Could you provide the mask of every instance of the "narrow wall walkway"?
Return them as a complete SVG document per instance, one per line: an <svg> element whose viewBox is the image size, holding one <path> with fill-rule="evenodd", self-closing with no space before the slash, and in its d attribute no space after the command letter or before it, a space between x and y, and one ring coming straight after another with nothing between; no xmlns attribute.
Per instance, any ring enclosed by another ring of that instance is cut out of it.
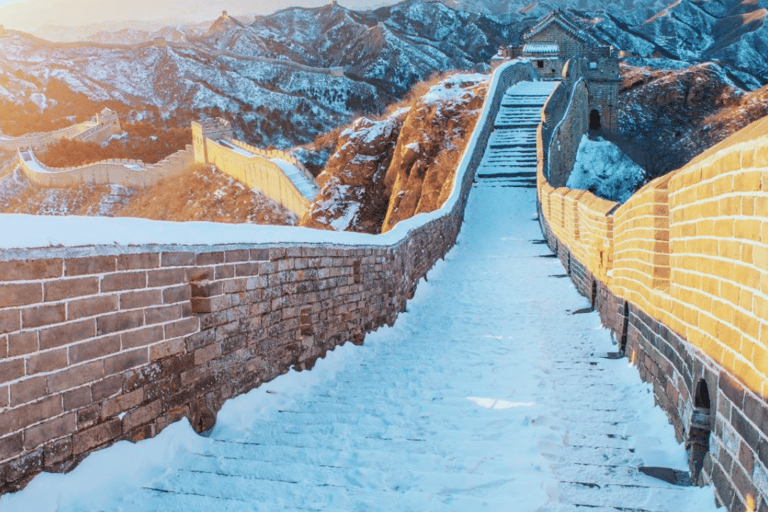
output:
<svg viewBox="0 0 768 512"><path fill-rule="evenodd" d="M714 509L712 490L674 486L639 473L638 465L685 468L685 449L675 444L673 430L627 361L603 358L615 348L595 313L587 312L588 300L579 296L543 242L535 214L535 191L513 177L480 179L473 190L459 244L432 270L394 326L369 335L363 347L344 347L310 372L286 377L311 379L313 371L325 375L311 386L284 386L279 379L254 392L262 398L237 402L241 422L222 419L209 438L200 440L192 449L171 454L167 467L152 470L141 487L116 490L112 506L88 506L87 496L69 510L182 511L477 511L634 511L705 512ZM513 172L534 172L528 166Z"/></svg>

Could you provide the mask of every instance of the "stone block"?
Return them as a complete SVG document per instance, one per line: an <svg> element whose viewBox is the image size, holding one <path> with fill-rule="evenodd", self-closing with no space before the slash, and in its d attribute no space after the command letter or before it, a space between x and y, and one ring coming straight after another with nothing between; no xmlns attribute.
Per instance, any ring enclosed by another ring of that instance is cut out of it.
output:
<svg viewBox="0 0 768 512"><path fill-rule="evenodd" d="M105 358L103 362L105 376L114 375L122 372L128 369L137 367L148 363L148 348L140 348L124 352Z"/></svg>
<svg viewBox="0 0 768 512"><path fill-rule="evenodd" d="M123 254L117 256L117 270L119 271L145 269L152 269L160 267L160 253L142 253L140 254Z"/></svg>
<svg viewBox="0 0 768 512"><path fill-rule="evenodd" d="M102 277L100 287L102 293L107 293L117 291L142 289L146 287L147 283L147 272L141 271L137 272L128 272L108 274Z"/></svg>
<svg viewBox="0 0 768 512"><path fill-rule="evenodd" d="M33 304L42 302L43 296L43 287L42 283L11 283L9 284L0 284L0 308L9 308Z"/></svg>
<svg viewBox="0 0 768 512"><path fill-rule="evenodd" d="M68 279L58 279L44 282L44 300L47 302L57 301L76 297L94 295L99 293L99 278L95 276L91 277L84 277Z"/></svg>
<svg viewBox="0 0 768 512"><path fill-rule="evenodd" d="M211 265L215 265L220 264L225 262L225 257L223 251L215 251L213 252L209 252L201 253L197 254L196 259L196 265L200 266Z"/></svg>
<svg viewBox="0 0 768 512"><path fill-rule="evenodd" d="M20 455L24 450L22 432L18 432L11 435L0 439L0 461L5 461Z"/></svg>
<svg viewBox="0 0 768 512"><path fill-rule="evenodd" d="M162 304L162 290L153 289L151 290L143 290L120 293L119 298L119 306L121 310L128 310L132 309L145 308L150 306Z"/></svg>
<svg viewBox="0 0 768 512"><path fill-rule="evenodd" d="M16 309L8 309L6 310L0 310L0 335L12 332L17 331L21 328L21 317L20 310Z"/></svg>
<svg viewBox="0 0 768 512"><path fill-rule="evenodd" d="M25 330L64 322L66 318L66 307L64 303L51 304L28 308L22 310L22 326Z"/></svg>
<svg viewBox="0 0 768 512"><path fill-rule="evenodd" d="M24 437L24 445L27 450L33 449L51 440L66 436L75 432L76 428L76 415L73 413L69 413L44 422L29 428L25 430Z"/></svg>
<svg viewBox="0 0 768 512"><path fill-rule="evenodd" d="M40 260L0 261L0 281L17 281L22 280L26 281L47 279L61 277L63 273L63 261L60 259L44 259Z"/></svg>
<svg viewBox="0 0 768 512"><path fill-rule="evenodd" d="M69 359L71 364L78 364L87 361L102 358L108 355L113 354L119 351L121 346L120 339L120 335L114 334L93 339L74 345L68 346L69 354Z"/></svg>
<svg viewBox="0 0 768 512"><path fill-rule="evenodd" d="M182 268L168 268L170 269L151 270L147 272L147 287L156 287L176 285L181 284L186 282L186 271Z"/></svg>
<svg viewBox="0 0 768 512"><path fill-rule="evenodd" d="M163 252L160 259L161 267L190 266L194 266L196 261L195 254L190 252Z"/></svg>
<svg viewBox="0 0 768 512"><path fill-rule="evenodd" d="M119 306L119 299L117 294L112 295L102 295L70 301L67 307L68 320L75 320L117 311Z"/></svg>
<svg viewBox="0 0 768 512"><path fill-rule="evenodd" d="M109 272L114 272L116 269L116 256L94 256L85 258L70 258L65 261L65 271L64 275L68 277L95 274L101 274Z"/></svg>
<svg viewBox="0 0 768 512"><path fill-rule="evenodd" d="M149 325L168 322L182 318L183 314L183 309L181 305L177 304L167 305L148 308L144 310L144 324Z"/></svg>
<svg viewBox="0 0 768 512"><path fill-rule="evenodd" d="M14 333L8 335L8 356L12 357L29 354L38 351L38 333L35 331L26 331Z"/></svg>
<svg viewBox="0 0 768 512"><path fill-rule="evenodd" d="M10 386L10 405L14 407L34 401L45 396L47 391L46 382L45 377L34 377L22 380Z"/></svg>
<svg viewBox="0 0 768 512"><path fill-rule="evenodd" d="M141 404L144 399L144 390L140 388L128 393L121 394L112 398L105 400L102 405L101 412L102 419L106 419L118 415Z"/></svg>
<svg viewBox="0 0 768 512"><path fill-rule="evenodd" d="M87 452L97 447L115 441L122 433L121 419L115 418L73 435L73 452L77 455Z"/></svg>
<svg viewBox="0 0 768 512"><path fill-rule="evenodd" d="M122 428L124 433L129 432L138 427L144 425L157 419L162 412L162 403L160 400L156 400L148 404L130 411L122 418Z"/></svg>
<svg viewBox="0 0 768 512"><path fill-rule="evenodd" d="M188 284L184 284L166 288L162 290L162 300L164 304L170 304L182 302L187 302L192 298L191 286Z"/></svg>
<svg viewBox="0 0 768 512"><path fill-rule="evenodd" d="M0 361L0 374L5 382L13 381L25 375L24 359L15 359L11 360Z"/></svg>
<svg viewBox="0 0 768 512"><path fill-rule="evenodd" d="M121 333L122 347L124 349L128 349L140 347L144 347L151 344L161 342L164 338L164 331L162 326L156 325L140 329Z"/></svg>
<svg viewBox="0 0 768 512"><path fill-rule="evenodd" d="M46 376L46 382L49 393L56 393L78 387L103 378L103 363L100 361L94 361L88 363L76 366L72 366L58 372Z"/></svg>
<svg viewBox="0 0 768 512"><path fill-rule="evenodd" d="M33 375L38 373L49 372L67 367L68 363L67 348L61 348L59 349L33 354L26 359L26 371L27 375Z"/></svg>

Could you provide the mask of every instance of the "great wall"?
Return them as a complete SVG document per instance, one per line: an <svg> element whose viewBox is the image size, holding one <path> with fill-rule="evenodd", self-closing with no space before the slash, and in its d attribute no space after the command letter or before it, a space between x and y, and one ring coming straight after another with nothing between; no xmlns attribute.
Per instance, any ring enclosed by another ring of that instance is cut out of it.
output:
<svg viewBox="0 0 768 512"><path fill-rule="evenodd" d="M257 190L301 218L319 191L314 176L293 156L278 150L261 150L233 138L232 129L227 121L219 118L192 123L193 144L169 156L156 164L146 164L140 160L113 159L67 168L52 168L41 163L35 155L34 148L44 147L62 138L103 143L114 135L121 134L119 119L115 113L106 109L89 123L83 123L58 131L6 140L7 147L17 152L17 161L22 171L31 182L41 187L56 188L93 184L104 185L118 184L126 187L141 188L153 186L191 171L194 164L211 164L248 187Z"/></svg>
<svg viewBox="0 0 768 512"><path fill-rule="evenodd" d="M517 60L497 68L483 112L458 168L454 192L441 210L404 221L388 234L362 238L350 244L330 233L311 243L168 246L95 246L6 250L0 254L0 437L1 493L15 490L39 471L67 471L90 452L124 439L136 441L156 435L172 422L187 416L198 431L209 429L222 402L272 379L292 367L309 368L330 349L350 339L361 344L367 332L394 321L426 271L452 247L460 229L468 194L506 89L519 81L537 79L536 66ZM643 378L653 384L655 398L690 449L692 479L714 487L718 502L731 511L768 511L768 171L768 121L758 121L671 174L650 182L623 206L562 185L573 163L578 143L600 98L590 86L590 60L570 59L563 67L564 78L545 105L537 134L539 222L548 243L581 293L587 296L617 340L617 357L627 356ZM213 152L238 151L225 145Z"/></svg>

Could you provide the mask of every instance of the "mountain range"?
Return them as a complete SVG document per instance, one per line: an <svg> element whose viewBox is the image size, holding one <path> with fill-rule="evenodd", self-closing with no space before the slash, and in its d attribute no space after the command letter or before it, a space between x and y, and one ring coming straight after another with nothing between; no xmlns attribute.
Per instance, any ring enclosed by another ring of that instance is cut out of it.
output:
<svg viewBox="0 0 768 512"><path fill-rule="evenodd" d="M84 42L55 43L21 32L6 30L0 37L0 108L6 115L0 119L0 130L11 135L23 128L12 124L18 118L37 119L36 130L97 111L107 103L128 120L171 119L183 123L202 114L231 117L237 136L256 144L288 147L311 141L315 135L364 114L382 112L387 104L404 96L414 83L449 69L488 70L488 63L500 45L519 44L522 31L552 7L569 7L572 15L588 31L625 52L627 62L635 66L680 69L712 60L722 68L725 79L742 91L754 90L768 83L768 35L765 28L766 0L678 0L670 4L656 0L612 2L581 0L538 2L515 0L499 3L488 0L466 1L412 0L367 11L354 11L333 3L316 8L290 8L269 15L244 18L225 15L206 25L170 26L158 30L126 29L96 33Z"/></svg>

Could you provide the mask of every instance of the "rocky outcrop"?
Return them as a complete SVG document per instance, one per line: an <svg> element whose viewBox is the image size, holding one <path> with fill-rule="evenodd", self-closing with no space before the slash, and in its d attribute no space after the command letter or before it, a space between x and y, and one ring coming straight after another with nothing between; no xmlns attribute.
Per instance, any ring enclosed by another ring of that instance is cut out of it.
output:
<svg viewBox="0 0 768 512"><path fill-rule="evenodd" d="M390 163L408 109L399 109L390 115L378 120L363 117L355 121L351 127L341 132L335 151L317 180L321 190L307 214L301 219L301 225L321 229L345 230L370 233L380 233L388 203L384 178Z"/></svg>
<svg viewBox="0 0 768 512"><path fill-rule="evenodd" d="M486 75L465 75L459 74L449 78L434 86L426 95L419 99L409 113L399 137L392 161L387 171L385 181L389 198L389 203L382 231L386 232L399 222L417 214L434 211L442 205L452 190L456 168L481 109L488 85Z"/></svg>
<svg viewBox="0 0 768 512"><path fill-rule="evenodd" d="M481 109L488 86L488 74L456 74L435 83L432 87L422 84L424 95L392 107L389 115L379 119L360 118L340 134L335 150L324 170L318 177L321 192L302 220L301 226L372 233L386 232L398 222L418 214L433 211L440 207L450 194L458 163Z"/></svg>

